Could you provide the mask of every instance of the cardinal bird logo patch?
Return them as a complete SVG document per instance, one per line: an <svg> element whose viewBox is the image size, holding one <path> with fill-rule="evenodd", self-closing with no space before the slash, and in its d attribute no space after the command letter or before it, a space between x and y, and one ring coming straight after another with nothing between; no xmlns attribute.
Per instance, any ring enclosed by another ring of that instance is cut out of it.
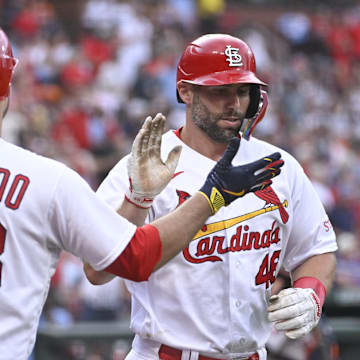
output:
<svg viewBox="0 0 360 360"><path fill-rule="evenodd" d="M192 196L188 193L184 191L180 190L176 190L176 192L179 198L178 206L180 205L186 200Z"/></svg>
<svg viewBox="0 0 360 360"><path fill-rule="evenodd" d="M281 219L284 224L286 224L289 218L289 216L284 206L275 192L271 186L269 186L263 190L259 190L254 193L255 195L266 202L265 205L266 206L270 204L278 206L278 211L279 209Z"/></svg>

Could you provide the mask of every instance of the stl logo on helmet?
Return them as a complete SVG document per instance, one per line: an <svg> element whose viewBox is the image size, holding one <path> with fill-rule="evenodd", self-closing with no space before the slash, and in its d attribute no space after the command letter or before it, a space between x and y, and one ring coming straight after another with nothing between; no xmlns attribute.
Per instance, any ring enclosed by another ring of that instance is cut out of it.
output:
<svg viewBox="0 0 360 360"><path fill-rule="evenodd" d="M239 48L233 48L231 45L227 45L225 51L225 55L227 56L226 61L230 62L229 63L229 66L233 67L236 66L243 66L242 57L239 53Z"/></svg>

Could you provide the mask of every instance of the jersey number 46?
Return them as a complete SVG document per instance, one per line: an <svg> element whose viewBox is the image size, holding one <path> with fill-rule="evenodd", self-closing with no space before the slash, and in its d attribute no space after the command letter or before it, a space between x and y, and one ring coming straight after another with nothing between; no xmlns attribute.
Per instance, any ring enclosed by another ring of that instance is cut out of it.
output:
<svg viewBox="0 0 360 360"><path fill-rule="evenodd" d="M269 254L266 254L261 264L258 272L256 276L255 281L256 285L259 285L264 283L266 284L266 288L268 288L270 284L274 283L274 282L276 278L276 269L279 259L281 250L278 250L273 253L271 257L270 264L269 263Z"/></svg>

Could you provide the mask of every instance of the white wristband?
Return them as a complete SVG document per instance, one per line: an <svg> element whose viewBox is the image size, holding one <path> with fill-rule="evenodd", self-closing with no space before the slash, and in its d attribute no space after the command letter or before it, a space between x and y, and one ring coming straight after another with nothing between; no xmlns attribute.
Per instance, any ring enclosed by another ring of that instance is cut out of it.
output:
<svg viewBox="0 0 360 360"><path fill-rule="evenodd" d="M147 195L138 193L133 190L131 177L129 180L130 182L130 186L128 190L125 195L125 199L129 202L138 207L144 209L149 209L152 205L154 198L154 197Z"/></svg>
<svg viewBox="0 0 360 360"><path fill-rule="evenodd" d="M140 208L147 209L148 209L152 206L153 200L153 198L146 197L140 196L136 194L130 192L125 195L125 199L129 202L136 206Z"/></svg>

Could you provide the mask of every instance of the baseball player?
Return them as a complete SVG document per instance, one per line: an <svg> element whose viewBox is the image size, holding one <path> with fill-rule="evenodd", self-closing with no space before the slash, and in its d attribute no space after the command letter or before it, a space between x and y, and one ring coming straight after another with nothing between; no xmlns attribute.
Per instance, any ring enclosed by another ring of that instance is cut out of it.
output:
<svg viewBox="0 0 360 360"><path fill-rule="evenodd" d="M243 138L232 164L240 165L275 151L281 152L285 164L280 175L272 185L237 200L227 207L222 208L206 221L188 247L150 277L148 281L139 283L126 281L132 296L131 328L136 334L127 360L156 359L177 360L250 359L266 359L265 345L274 323L277 331L284 331L289 338L296 338L307 333L318 324L325 297L331 286L335 265L334 252L337 248L334 231L319 199L299 163L288 153L270 144L250 136L266 111L267 95L263 88L266 84L257 77L254 55L248 45L240 39L224 34L208 34L200 37L187 45L177 67L177 99L186 105L186 119L183 128L165 133L162 140L162 157L166 157L173 145L182 145L182 152L175 174L177 175L155 199L148 211L146 222L162 217L190 199L205 179L206 175L223 154L230 140L235 136ZM97 191L114 209L118 208L128 186L128 176L126 172L127 156L114 167ZM293 287L271 296L272 285L281 266L291 273ZM131 220L139 225L145 220L145 209L138 209L138 214L132 214ZM102 283L100 274L93 282Z"/></svg>
<svg viewBox="0 0 360 360"><path fill-rule="evenodd" d="M66 250L83 259L96 270L105 270L113 274L136 281L147 280L151 272L161 266L188 244L187 239L191 239L207 218L216 210L249 192L264 188L271 184L271 178L279 173L283 162L278 153L244 166L232 167L231 162L240 142L235 138L222 159L210 173L208 178L193 199L175 212L151 225L137 229L135 225L118 215L94 193L81 177L61 163L42 157L11 144L0 138L0 319L0 360L26 360L34 345L38 321L48 292L50 280L55 270L61 250ZM180 153L181 147L177 146L170 151L167 161L163 163L160 157L161 136L165 118L160 114L154 118L148 117L134 142L127 170L133 183L121 212L129 218L136 204L151 203L151 198L163 189L173 176ZM10 44L4 32L0 30L0 126L8 106L10 82L17 61L13 56Z"/></svg>

